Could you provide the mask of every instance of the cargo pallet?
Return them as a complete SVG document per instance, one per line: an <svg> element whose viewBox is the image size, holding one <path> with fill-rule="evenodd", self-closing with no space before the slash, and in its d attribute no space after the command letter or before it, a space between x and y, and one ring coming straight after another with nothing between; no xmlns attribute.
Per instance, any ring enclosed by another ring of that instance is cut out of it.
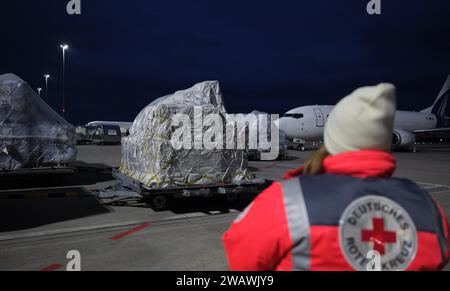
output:
<svg viewBox="0 0 450 291"><path fill-rule="evenodd" d="M218 195L226 197L229 202L233 203L238 201L240 194L245 191L252 192L258 191L262 186L266 184L266 180L262 179L255 179L250 181L237 184L226 184L220 185L216 184L189 186L169 187L163 188L153 187L149 187L138 181L130 177L123 174L116 169L112 169L112 176L121 183L121 185L134 191L139 195L130 199L137 199L152 207L154 210L161 211L166 209L171 198L182 197L196 197L200 196L207 197L218 196ZM127 201L130 197L125 197L122 199L115 200L114 203L120 205L121 201Z"/></svg>

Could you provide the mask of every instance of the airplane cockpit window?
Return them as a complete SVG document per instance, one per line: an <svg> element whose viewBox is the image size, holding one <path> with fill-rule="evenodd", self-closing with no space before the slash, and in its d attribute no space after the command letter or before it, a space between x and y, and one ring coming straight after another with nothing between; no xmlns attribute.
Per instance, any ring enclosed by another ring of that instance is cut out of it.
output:
<svg viewBox="0 0 450 291"><path fill-rule="evenodd" d="M304 114L287 114L283 117L288 117L298 119L304 118Z"/></svg>

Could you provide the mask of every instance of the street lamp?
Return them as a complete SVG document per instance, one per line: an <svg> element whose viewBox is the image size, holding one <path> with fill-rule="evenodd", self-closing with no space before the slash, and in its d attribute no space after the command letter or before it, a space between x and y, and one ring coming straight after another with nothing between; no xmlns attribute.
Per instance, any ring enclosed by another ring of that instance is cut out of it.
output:
<svg viewBox="0 0 450 291"><path fill-rule="evenodd" d="M46 74L44 75L46 88L45 90L47 99L49 99L49 95L48 84L48 80L50 77L50 75L48 74Z"/></svg>
<svg viewBox="0 0 450 291"><path fill-rule="evenodd" d="M42 88L37 88L38 94L40 97L41 95Z"/></svg>
<svg viewBox="0 0 450 291"><path fill-rule="evenodd" d="M65 117L65 53L69 48L70 47L66 44L61 44L60 46L62 50L63 56L63 72L62 91L62 103L61 108L62 116Z"/></svg>

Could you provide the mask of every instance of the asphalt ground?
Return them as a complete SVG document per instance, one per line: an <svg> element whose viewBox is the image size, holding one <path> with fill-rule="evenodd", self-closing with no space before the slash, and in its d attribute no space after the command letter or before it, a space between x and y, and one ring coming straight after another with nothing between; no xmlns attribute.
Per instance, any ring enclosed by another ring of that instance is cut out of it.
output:
<svg viewBox="0 0 450 291"><path fill-rule="evenodd" d="M0 270L64 270L69 260L65 257L70 250L80 251L82 270L181 270L216 271L227 270L227 264L221 240L222 235L239 213L250 203L257 193L247 193L238 203L230 204L220 197L208 198L178 199L172 203L167 211L156 212L144 204L133 204L122 206L108 206L89 193L93 190L102 189L117 183L111 176L111 168L120 165L120 146L80 146L78 158L79 171L75 174L26 178L1 178L0 189ZM416 153L395 153L398 163L398 169L395 176L408 178L417 182L431 193L442 205L446 213L450 218L450 147L437 147L421 146ZM270 162L264 161L250 161L250 169L259 178L279 181L285 172L302 164L311 152L290 151L287 160ZM19 194L25 197L14 196Z"/></svg>

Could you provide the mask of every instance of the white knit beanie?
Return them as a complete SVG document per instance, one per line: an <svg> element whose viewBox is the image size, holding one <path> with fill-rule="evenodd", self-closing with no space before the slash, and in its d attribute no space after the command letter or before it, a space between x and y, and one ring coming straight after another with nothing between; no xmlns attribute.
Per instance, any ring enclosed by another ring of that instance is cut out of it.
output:
<svg viewBox="0 0 450 291"><path fill-rule="evenodd" d="M335 155L350 151L355 151L367 149L382 150L389 151L392 143L394 120L396 112L396 94L395 85L384 83L377 86L360 88L356 90L351 94L343 99L335 106L328 119L325 127L324 138L325 146L327 150L331 155Z"/></svg>

